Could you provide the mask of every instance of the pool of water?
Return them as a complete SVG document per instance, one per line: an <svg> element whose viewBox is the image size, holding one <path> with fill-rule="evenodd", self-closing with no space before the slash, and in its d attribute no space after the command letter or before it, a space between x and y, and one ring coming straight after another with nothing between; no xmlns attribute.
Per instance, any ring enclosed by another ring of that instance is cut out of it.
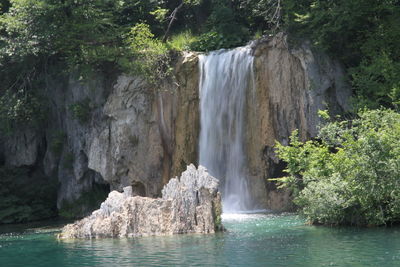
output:
<svg viewBox="0 0 400 267"><path fill-rule="evenodd" d="M0 227L0 266L4 267L21 266L50 266L54 267L73 266L231 266L370 266L400 266L400 228L337 228L308 226L295 215L241 214L243 215L224 215L223 222L228 231L224 233L205 235L180 235L164 237L148 237L129 239L117 239L62 241L57 240L55 235L59 230L59 225L53 225L46 227L33 226L15 227Z"/></svg>

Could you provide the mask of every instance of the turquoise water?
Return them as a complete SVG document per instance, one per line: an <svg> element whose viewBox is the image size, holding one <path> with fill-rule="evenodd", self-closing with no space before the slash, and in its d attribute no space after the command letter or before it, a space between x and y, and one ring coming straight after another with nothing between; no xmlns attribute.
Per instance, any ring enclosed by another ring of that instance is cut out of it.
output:
<svg viewBox="0 0 400 267"><path fill-rule="evenodd" d="M259 215L224 216L224 224L229 232L212 235L181 235L165 237L149 237L130 239L114 239L96 240L58 241L55 235L60 229L54 226L43 228L30 228L0 227L0 267L25 266L50 266L54 267L73 266L275 266L400 266L400 228L337 228L306 226L296 215Z"/></svg>

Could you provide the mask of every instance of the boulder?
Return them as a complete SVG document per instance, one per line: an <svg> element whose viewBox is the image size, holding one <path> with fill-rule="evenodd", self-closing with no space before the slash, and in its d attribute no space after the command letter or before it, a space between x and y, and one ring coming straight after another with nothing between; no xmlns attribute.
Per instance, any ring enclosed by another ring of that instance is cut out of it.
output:
<svg viewBox="0 0 400 267"><path fill-rule="evenodd" d="M207 170L201 166L197 169L191 163L179 178L174 178L162 189L162 198L150 198L133 195L131 186L125 187L123 193L112 191L106 200L102 203L100 208L87 217L72 224L66 225L59 237L64 239L73 238L129 237L157 235L166 235L190 233L213 233L223 229L221 222L221 197L218 191L218 180L208 174Z"/></svg>

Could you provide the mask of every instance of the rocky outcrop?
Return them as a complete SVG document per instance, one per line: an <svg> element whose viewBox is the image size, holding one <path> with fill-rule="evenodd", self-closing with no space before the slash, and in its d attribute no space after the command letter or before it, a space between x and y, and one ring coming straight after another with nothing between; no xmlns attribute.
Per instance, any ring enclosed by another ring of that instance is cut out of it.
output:
<svg viewBox="0 0 400 267"><path fill-rule="evenodd" d="M113 237L126 237L156 235L165 235L191 233L212 233L222 229L221 220L221 199L218 190L218 180L208 174L206 169L200 166L198 170L191 164L180 178L172 178L162 191L162 198L155 199L137 196L133 196L132 187L125 187L123 194L112 190L106 201L102 203L100 209L93 212L91 216L64 227L60 238L90 238Z"/></svg>
<svg viewBox="0 0 400 267"><path fill-rule="evenodd" d="M328 109L333 114L339 114L348 110L348 102L350 95L350 90L345 81L345 76L339 63L330 59L324 53L313 51L309 43L305 42L300 47L290 48L287 41L287 35L279 34L271 38L266 38L253 43L254 63L254 86L247 91L246 132L246 139L247 160L252 194L262 206L275 210L286 210L291 201L288 192L278 191L272 182L268 182L266 178L281 177L283 168L275 154L273 148L276 140L284 144L288 144L289 137L294 129L298 129L301 139L305 140L316 136L320 119L317 111Z"/></svg>

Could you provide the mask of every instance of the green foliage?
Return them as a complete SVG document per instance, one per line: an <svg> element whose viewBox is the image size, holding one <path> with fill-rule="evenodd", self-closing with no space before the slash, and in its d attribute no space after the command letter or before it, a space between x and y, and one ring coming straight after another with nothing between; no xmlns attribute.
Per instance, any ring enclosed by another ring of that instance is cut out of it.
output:
<svg viewBox="0 0 400 267"><path fill-rule="evenodd" d="M400 69L399 65L400 49L398 42L400 38L400 8L398 1L392 0L383 1L367 0L359 0L349 1L345 0L331 1L309 0L285 0L284 5L286 26L291 33L299 38L310 38L315 45L323 49L343 62L351 75L352 80L359 106L366 106L372 108L383 106L392 108L397 106L399 101L399 85Z"/></svg>
<svg viewBox="0 0 400 267"><path fill-rule="evenodd" d="M170 64L171 59L166 44L155 38L153 33L151 32L149 24L139 23L133 27L128 35L127 42L135 59L131 64L130 68L136 73L142 75L150 83L154 85L169 77L172 70Z"/></svg>
<svg viewBox="0 0 400 267"><path fill-rule="evenodd" d="M106 186L94 184L90 190L83 192L79 198L73 201L63 201L63 202L59 211L59 216L64 218L71 219L81 218L88 215L92 211L99 208L101 203L108 197L109 190Z"/></svg>
<svg viewBox="0 0 400 267"><path fill-rule="evenodd" d="M281 27L282 21L282 14L283 8L282 3L286 2L286 0L282 1L276 0L245 0L243 1L238 1L238 12L243 18L250 27L251 30L256 33L257 32L265 33L276 32Z"/></svg>
<svg viewBox="0 0 400 267"><path fill-rule="evenodd" d="M231 48L245 44L249 40L250 34L249 29L238 21L237 15L230 2L226 0L220 1L212 1L212 11L206 22L206 32L199 36L198 40L191 45L191 49L199 51L206 51L215 50L223 48Z"/></svg>
<svg viewBox="0 0 400 267"><path fill-rule="evenodd" d="M187 51L191 49L192 45L196 42L198 38L191 33L191 31L185 31L178 34L172 36L168 42L166 44L169 50L178 51Z"/></svg>
<svg viewBox="0 0 400 267"><path fill-rule="evenodd" d="M196 51L210 51L219 49L223 47L224 43L223 37L216 32L214 31L210 31L199 36L197 40L190 45L190 49Z"/></svg>
<svg viewBox="0 0 400 267"><path fill-rule="evenodd" d="M14 92L11 90L7 90L4 94L0 96L0 131L4 134L12 134L16 130L21 127L25 127L38 128L45 119L45 104L43 100L40 96L37 96L34 92L22 89L17 90L19 91Z"/></svg>
<svg viewBox="0 0 400 267"><path fill-rule="evenodd" d="M1 16L0 21L1 28L4 33L2 37L4 44L3 49L0 54L15 60L23 60L30 56L51 56L56 55L64 59L72 66L87 64L96 64L101 61L111 61L116 59L110 54L114 49L118 49L118 37L121 33L119 28L114 24L112 11L118 9L119 1L112 1L94 0L82 1L66 0L61 2L53 0L13 0L9 11Z"/></svg>
<svg viewBox="0 0 400 267"><path fill-rule="evenodd" d="M318 141L299 142L296 130L291 137L290 146L283 146L277 142L276 149L279 158L286 162L288 176L278 180L283 186L291 188L295 197L295 202L300 208L303 215L312 223L330 224L383 225L400 221L400 145L398 141L400 136L400 114L390 110L379 110L369 111L365 110L359 113L359 118L349 121L342 121L332 122L322 127Z"/></svg>
<svg viewBox="0 0 400 267"><path fill-rule="evenodd" d="M255 13L263 14L263 4L252 2L247 6L245 1L214 0L210 1L192 0L158 0L146 1L138 0L124 1L90 0L85 1L77 0L13 0L2 3L3 8L0 14L0 66L9 66L14 65L17 70L26 65L33 67L38 74L46 73L47 64L56 61L61 61L68 65L67 71L74 70L83 71L88 67L96 70L108 68L114 64L124 70L141 73L153 83L169 76L170 71L168 49L180 51L192 48L204 51L222 48L228 48L244 44L251 35L246 19L253 18ZM163 35L171 19L174 25L172 31L174 38L167 44L163 44L157 40ZM13 84L17 78L14 71L2 73L9 83L2 84L3 91ZM202 34L199 41L191 35L189 31ZM179 11L173 19L169 17L179 6ZM142 36L147 30L152 36ZM137 60L132 63L132 56ZM265 0L269 4L272 0Z"/></svg>
<svg viewBox="0 0 400 267"><path fill-rule="evenodd" d="M197 51L208 51L217 50L223 48L230 48L242 45L246 42L246 38L240 38L242 37L229 34L227 35L221 34L215 31L210 31L199 36L197 40L193 42L190 46L191 49Z"/></svg>
<svg viewBox="0 0 400 267"><path fill-rule="evenodd" d="M53 179L47 178L44 174L38 173L32 173L30 169L24 167L20 168L12 168L0 167L0 224L9 223L19 223L46 219L57 216L56 200L57 196L57 182Z"/></svg>
<svg viewBox="0 0 400 267"><path fill-rule="evenodd" d="M89 122L91 116L92 110L92 108L91 103L89 98L84 98L86 99L82 100L70 105L69 108L69 109L72 113L73 117L78 120L81 124L85 124Z"/></svg>
<svg viewBox="0 0 400 267"><path fill-rule="evenodd" d="M162 8L158 8L155 10L150 12L150 14L154 16L157 21L161 22L165 21L167 13L168 13L168 9Z"/></svg>
<svg viewBox="0 0 400 267"><path fill-rule="evenodd" d="M362 107L365 106L372 108L379 108L380 106L393 107L399 108L400 100L400 62L382 51L381 54L371 56L367 59L364 59L359 66L352 69L351 70L353 81L357 95L357 104Z"/></svg>

